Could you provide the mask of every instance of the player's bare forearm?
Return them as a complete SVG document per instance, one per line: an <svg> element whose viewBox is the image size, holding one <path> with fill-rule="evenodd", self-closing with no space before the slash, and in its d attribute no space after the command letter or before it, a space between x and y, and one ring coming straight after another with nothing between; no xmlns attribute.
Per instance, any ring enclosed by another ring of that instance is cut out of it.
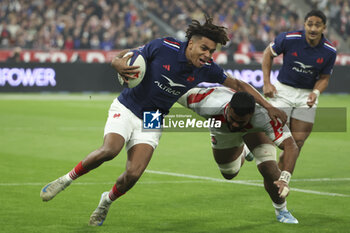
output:
<svg viewBox="0 0 350 233"><path fill-rule="evenodd" d="M316 89L320 91L321 94L326 88L327 88L329 83L330 75L320 75L320 76L319 80L317 80L314 86L314 89Z"/></svg>
<svg viewBox="0 0 350 233"><path fill-rule="evenodd" d="M240 91L247 92L252 95L255 99L257 103L266 108L271 107L272 107L272 105L266 101L262 95L253 87L249 84L237 79L230 76L228 76L228 77L223 84L225 86L233 89L237 91Z"/></svg>
<svg viewBox="0 0 350 233"><path fill-rule="evenodd" d="M320 94L321 93L328 87L329 79L330 79L330 75L328 74L321 74L319 79L315 84L313 89L310 93L307 100L307 105L310 107L312 107L316 102Z"/></svg>
<svg viewBox="0 0 350 233"><path fill-rule="evenodd" d="M274 85L272 85L270 79L270 75L274 57L271 51L271 49L269 45L265 50L263 54L262 67L264 84L263 87L263 92L266 98L267 97L273 98L277 92L277 91Z"/></svg>
<svg viewBox="0 0 350 233"><path fill-rule="evenodd" d="M282 171L287 171L292 174L294 170L296 162L297 159L299 154L299 150L293 138L294 137L290 137L286 139L285 139L280 146L280 148L284 150L283 158Z"/></svg>
<svg viewBox="0 0 350 233"><path fill-rule="evenodd" d="M270 75L273 62L273 58L274 58L270 49L270 46L267 46L265 50L264 50L262 63L262 67L263 75L264 85L269 84L271 84L270 79Z"/></svg>
<svg viewBox="0 0 350 233"><path fill-rule="evenodd" d="M282 123L283 126L285 124L287 120L287 116L285 112L281 110L274 107L253 87L247 83L244 82L240 80L233 78L229 75L228 77L223 84L224 85L237 91L242 91L247 92L253 96L258 104L259 104L267 110L269 116L274 122L276 124L279 118Z"/></svg>

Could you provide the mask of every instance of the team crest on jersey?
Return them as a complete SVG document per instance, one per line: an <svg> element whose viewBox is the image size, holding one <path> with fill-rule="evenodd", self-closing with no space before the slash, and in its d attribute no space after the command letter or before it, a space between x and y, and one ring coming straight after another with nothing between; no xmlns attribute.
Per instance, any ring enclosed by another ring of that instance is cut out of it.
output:
<svg viewBox="0 0 350 233"><path fill-rule="evenodd" d="M164 68L168 71L170 71L170 65L163 65L163 69Z"/></svg>
<svg viewBox="0 0 350 233"><path fill-rule="evenodd" d="M194 76L189 76L187 79L188 82L193 82L195 80Z"/></svg>
<svg viewBox="0 0 350 233"><path fill-rule="evenodd" d="M115 113L113 116L113 118L118 118L122 115L119 113Z"/></svg>
<svg viewBox="0 0 350 233"><path fill-rule="evenodd" d="M322 64L324 60L322 56L321 58L319 58L315 61L319 64Z"/></svg>
<svg viewBox="0 0 350 233"><path fill-rule="evenodd" d="M294 52L293 51L292 56L298 57L298 56L297 52Z"/></svg>

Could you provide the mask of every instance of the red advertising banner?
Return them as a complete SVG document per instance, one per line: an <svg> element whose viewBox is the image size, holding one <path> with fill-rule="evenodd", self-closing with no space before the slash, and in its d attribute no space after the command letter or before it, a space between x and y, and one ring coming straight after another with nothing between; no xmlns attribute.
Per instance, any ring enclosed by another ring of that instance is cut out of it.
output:
<svg viewBox="0 0 350 233"><path fill-rule="evenodd" d="M72 63L76 62L93 63L108 63L112 61L112 60L119 51L117 50L108 51L96 50L59 50L51 51L29 50L23 50L20 55L21 56L21 60L27 63L32 62L38 62L43 63L47 62L52 63ZM215 62L219 64L227 64L231 60L238 64L261 64L263 53L261 52L256 52L247 54L237 53L232 54L230 58L226 52L215 52L213 56ZM337 54L336 65L350 65L350 54L342 53ZM10 50L0 50L0 62L4 62L14 53ZM274 64L282 64L283 60L283 56L279 56L274 59Z"/></svg>

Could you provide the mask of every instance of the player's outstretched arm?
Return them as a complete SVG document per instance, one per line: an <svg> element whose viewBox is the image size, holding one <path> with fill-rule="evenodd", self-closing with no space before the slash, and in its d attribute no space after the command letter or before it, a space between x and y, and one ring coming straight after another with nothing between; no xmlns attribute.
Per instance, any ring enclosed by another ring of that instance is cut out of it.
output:
<svg viewBox="0 0 350 233"><path fill-rule="evenodd" d="M250 93L255 99L257 103L264 107L268 112L269 117L273 120L276 125L279 118L283 126L285 124L287 120L287 116L285 112L277 108L273 107L255 88L250 85L227 74L228 76L223 84L225 86L233 89L237 91L242 91Z"/></svg>
<svg viewBox="0 0 350 233"><path fill-rule="evenodd" d="M278 194L279 194L281 198L285 198L289 193L289 187L288 185L296 163L297 158L299 154L299 150L292 136L287 138L283 141L279 147L284 150L284 157L282 167L282 171L279 179L273 183L279 188Z"/></svg>

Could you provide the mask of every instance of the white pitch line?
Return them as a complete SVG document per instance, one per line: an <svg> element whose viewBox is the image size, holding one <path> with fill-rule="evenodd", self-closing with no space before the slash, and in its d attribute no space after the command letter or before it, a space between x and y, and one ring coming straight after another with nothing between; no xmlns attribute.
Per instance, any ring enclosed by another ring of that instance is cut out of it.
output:
<svg viewBox="0 0 350 233"><path fill-rule="evenodd" d="M306 181L315 182L321 181L319 182L328 181L350 181L350 178L309 178L307 179L290 179L293 181L302 182Z"/></svg>
<svg viewBox="0 0 350 233"><path fill-rule="evenodd" d="M350 181L350 178L312 178L300 179L296 179L292 178L291 181L294 182L318 182L331 181L329 182L338 181ZM246 182L260 182L263 180L243 180Z"/></svg>
<svg viewBox="0 0 350 233"><path fill-rule="evenodd" d="M301 182L305 181L310 182L334 181L350 181L350 178L312 178L308 179L293 179L290 181L295 182ZM193 181L141 181L137 183L140 184L157 184L178 183L201 183L204 181L195 181L191 180ZM240 183L238 184L247 183L253 183L262 182L262 180L227 180L221 179L211 178L208 180L213 181L219 182L234 183ZM22 183L0 183L0 186L41 186L47 184L45 183L26 182ZM75 185L99 185L97 184L109 185L114 184L114 182L74 182ZM147 170L145 171L149 173L161 174L164 172L150 171L152 170ZM182 177L191 178L191 177L181 175L180 177ZM257 184L252 184L255 186L261 186L263 185ZM173 175L173 173L168 173L165 175ZM197 179L196 175L194 179ZM206 179L201 179L204 180Z"/></svg>
<svg viewBox="0 0 350 233"><path fill-rule="evenodd" d="M199 180L204 180L223 183L229 183L240 184L259 187L263 187L263 183L252 183L255 182L263 182L260 180L228 180L209 177L200 176L184 174L168 172L157 171L149 170L145 170L146 174L147 173L172 176L177 177L181 177ZM291 190L298 192L313 194L328 196L350 197L350 195L336 193L324 192L295 188L291 188ZM142 181L138 184L161 184L182 183L199 183L203 181ZM27 182L29 183L0 183L0 186L42 186L46 183L39 183L31 182L33 183ZM299 179L299 181L329 181L338 180L336 181L350 180L349 178L322 178L318 179ZM98 185L105 184L110 185L114 184L114 182L74 182L74 185Z"/></svg>
<svg viewBox="0 0 350 233"><path fill-rule="evenodd" d="M214 181L214 182L231 183L247 185L254 186L263 187L263 184L252 183L240 180L230 180L220 179L216 178L199 176L183 174L168 172L154 171L150 170L146 170L145 172L153 174L168 175L170 176L181 177L196 179ZM349 197L350 197L350 195L336 193L322 192L310 190L294 188L291 188L291 190L299 192L314 194L321 195L330 196Z"/></svg>

